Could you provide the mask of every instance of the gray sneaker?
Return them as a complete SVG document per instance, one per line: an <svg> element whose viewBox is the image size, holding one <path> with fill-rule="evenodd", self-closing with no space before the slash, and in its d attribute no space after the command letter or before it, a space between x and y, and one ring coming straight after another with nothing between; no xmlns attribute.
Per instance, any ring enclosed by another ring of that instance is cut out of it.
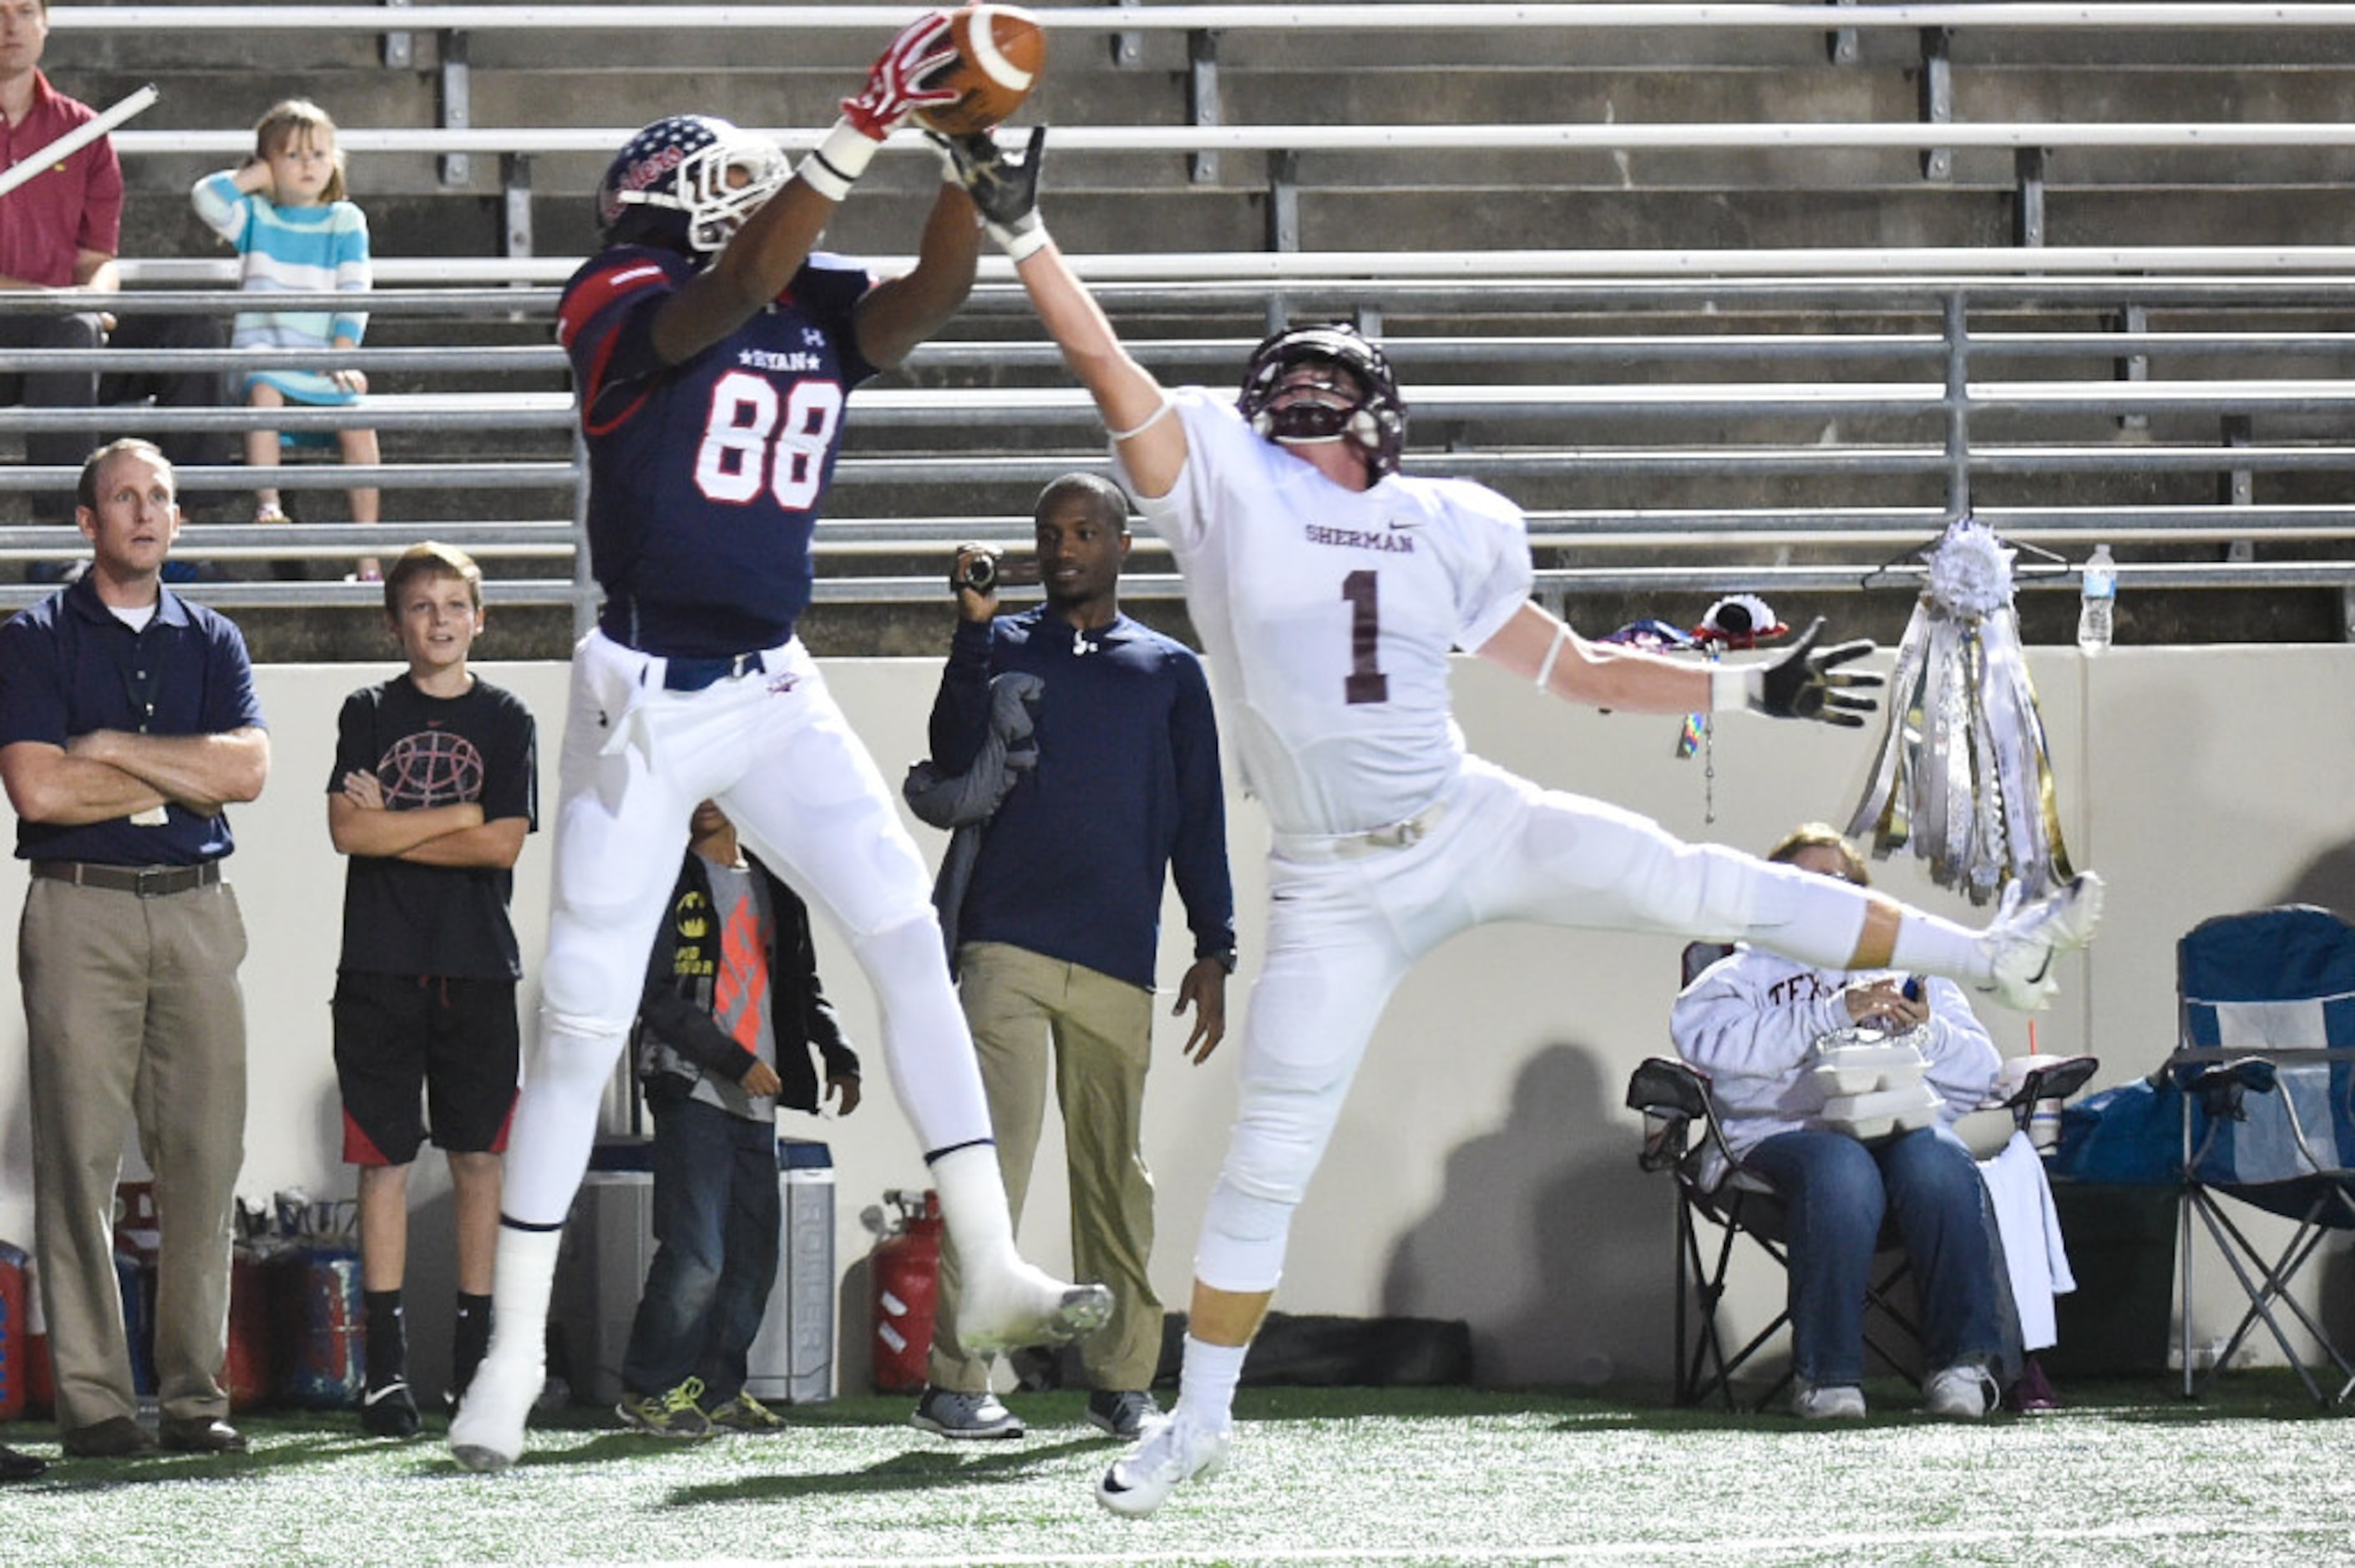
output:
<svg viewBox="0 0 2355 1568"><path fill-rule="evenodd" d="M1146 1422L1163 1414L1149 1393L1143 1391L1098 1391L1090 1393L1085 1412L1088 1423L1118 1440L1133 1443L1142 1437Z"/></svg>
<svg viewBox="0 0 2355 1568"><path fill-rule="evenodd" d="M1010 1412L994 1393L988 1392L966 1393L927 1385L910 1420L913 1426L952 1440L1022 1438L1027 1429L1021 1420Z"/></svg>

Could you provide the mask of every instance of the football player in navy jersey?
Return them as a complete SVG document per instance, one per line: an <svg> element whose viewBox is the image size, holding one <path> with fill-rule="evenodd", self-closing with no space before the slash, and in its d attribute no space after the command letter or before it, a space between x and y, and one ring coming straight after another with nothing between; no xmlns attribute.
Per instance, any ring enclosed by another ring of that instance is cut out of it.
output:
<svg viewBox="0 0 2355 1568"><path fill-rule="evenodd" d="M963 303L979 248L978 214L961 187L944 183L906 275L879 282L863 267L811 252L833 209L911 110L954 94L918 85L950 58L949 19L931 12L903 30L800 167L790 172L780 149L722 121L678 116L651 123L620 150L596 196L605 249L570 281L559 313L591 456L590 548L605 602L598 628L576 650L559 779L541 1033L527 1072L506 1156L492 1344L451 1427L452 1452L471 1469L497 1470L519 1457L527 1413L543 1383L543 1330L562 1222L587 1164L600 1103L634 1013L641 975L683 849L691 808L714 799L737 825L742 841L839 927L881 1001L883 1054L930 1165L985 1340L997 1349L1065 1339L1104 1322L1111 1304L1103 1286L1068 1287L1017 1255L967 1026L949 978L924 864L900 823L895 800L794 633L809 599L815 515L832 471L850 387L898 364Z"/></svg>

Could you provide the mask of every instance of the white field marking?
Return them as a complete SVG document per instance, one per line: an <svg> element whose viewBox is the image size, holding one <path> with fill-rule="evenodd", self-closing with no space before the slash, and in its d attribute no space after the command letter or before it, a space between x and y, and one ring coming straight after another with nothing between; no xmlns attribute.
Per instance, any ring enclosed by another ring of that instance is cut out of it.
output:
<svg viewBox="0 0 2355 1568"><path fill-rule="evenodd" d="M2031 1537L2041 1552L2058 1542L2197 1540L2204 1545L2328 1531L2330 1525L2310 1521L2222 1526L2213 1517L2185 1516L2179 1519L2134 1520L2107 1525L2019 1528L1870 1531L1749 1538L1694 1536L1488 1547L1455 1542L1317 1548L1178 1547L1156 1540L1149 1550L1154 1563L1273 1564L1431 1560L1506 1563L1689 1557L1700 1550L1727 1560L1761 1553L1829 1552L2015 1543ZM946 1556L709 1558L672 1564L667 1568L1132 1568L1140 1560L1135 1552L1004 1554L984 1551Z"/></svg>
<svg viewBox="0 0 2355 1568"><path fill-rule="evenodd" d="M1032 82L1032 73L1017 68L999 49L995 40L995 28L997 17L1014 8L994 5L979 5L975 8L968 31L968 41L976 63L986 76L1001 87L1013 90L1028 90Z"/></svg>

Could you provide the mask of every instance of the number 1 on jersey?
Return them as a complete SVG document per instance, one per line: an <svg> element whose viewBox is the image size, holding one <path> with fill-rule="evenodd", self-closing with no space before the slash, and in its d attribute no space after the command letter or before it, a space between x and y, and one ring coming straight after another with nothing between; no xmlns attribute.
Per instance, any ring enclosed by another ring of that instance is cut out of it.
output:
<svg viewBox="0 0 2355 1568"><path fill-rule="evenodd" d="M1378 668L1379 619L1379 575L1369 568L1350 572L1343 580L1341 596L1351 607L1351 671L1345 682L1345 702L1350 705L1386 703L1387 699L1387 678Z"/></svg>

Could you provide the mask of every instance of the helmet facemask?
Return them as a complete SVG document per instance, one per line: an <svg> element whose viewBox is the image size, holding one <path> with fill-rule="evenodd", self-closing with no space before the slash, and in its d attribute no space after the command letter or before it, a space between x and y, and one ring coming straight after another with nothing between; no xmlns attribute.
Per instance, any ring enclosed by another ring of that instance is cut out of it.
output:
<svg viewBox="0 0 2355 1568"><path fill-rule="evenodd" d="M736 232L791 176L791 167L781 148L767 139L744 132L728 121L692 115L655 122L634 138L610 170L599 196L600 223L607 243L640 243L677 249L700 259L721 250Z"/></svg>
<svg viewBox="0 0 2355 1568"><path fill-rule="evenodd" d="M1256 432L1278 444L1301 445L1348 441L1365 455L1370 477L1376 480L1398 469L1403 447L1406 409L1384 355L1351 325L1293 328L1264 340L1251 360L1238 407ZM1294 372L1310 366L1321 372L1307 381L1295 377Z"/></svg>

